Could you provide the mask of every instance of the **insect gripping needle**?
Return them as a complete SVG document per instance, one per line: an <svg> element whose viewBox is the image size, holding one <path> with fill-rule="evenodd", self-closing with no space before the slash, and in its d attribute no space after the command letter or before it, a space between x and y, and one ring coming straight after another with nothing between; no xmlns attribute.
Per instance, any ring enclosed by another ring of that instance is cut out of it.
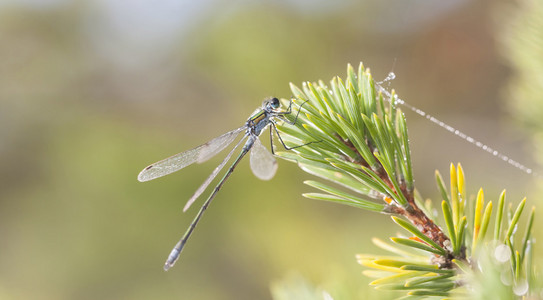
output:
<svg viewBox="0 0 543 300"><path fill-rule="evenodd" d="M231 158L236 150L245 139L245 143L239 154L205 201L186 231L170 253L164 267L166 271L174 265L185 245L206 209L243 157L251 150L250 165L253 172L259 179L269 180L275 175L277 168L277 162L273 155L264 147L258 138L266 127L271 126L275 129L275 119L280 119L291 124L295 124L299 111L293 123L288 121L284 116L291 113L292 100L287 110L279 111L280 103L276 97L264 101L261 107L256 110L248 119L244 125L209 141L193 149L182 152L150 165L141 171L137 179L142 182L155 179L177 171L192 164L205 162L220 152L233 142L240 133L245 131L243 138L238 141L234 147L197 190L184 207L185 212L192 204L207 188ZM286 149L293 149L287 147L283 144Z"/></svg>

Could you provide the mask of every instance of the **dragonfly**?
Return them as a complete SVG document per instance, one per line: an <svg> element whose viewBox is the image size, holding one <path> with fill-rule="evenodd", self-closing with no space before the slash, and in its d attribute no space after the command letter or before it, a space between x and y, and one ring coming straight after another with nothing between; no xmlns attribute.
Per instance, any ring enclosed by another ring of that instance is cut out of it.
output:
<svg viewBox="0 0 543 300"><path fill-rule="evenodd" d="M289 121L285 116L292 113L292 99L286 110L280 111L280 101L274 97L264 100L260 108L256 109L243 126L223 134L195 148L177 154L148 166L139 173L138 178L140 182L149 181L178 171L194 163L202 163L210 159L220 152L233 142L240 133L245 132L244 137L237 142L234 147L201 185L187 202L183 210L185 212L206 189L231 158L245 139L245 143L240 152L203 204L186 231L168 256L164 266L165 271L173 267L180 255L187 241L190 237L205 211L243 157L250 151L250 167L256 177L263 180L271 180L277 171L277 162L273 155L273 134L272 129L274 129L280 141L285 149L290 150L307 144L291 147L287 147L283 141L277 129L276 124L277 119L284 121L291 125L295 125L302 106L306 101L301 104L293 121ZM259 137L267 126L270 131L271 153L264 147Z"/></svg>

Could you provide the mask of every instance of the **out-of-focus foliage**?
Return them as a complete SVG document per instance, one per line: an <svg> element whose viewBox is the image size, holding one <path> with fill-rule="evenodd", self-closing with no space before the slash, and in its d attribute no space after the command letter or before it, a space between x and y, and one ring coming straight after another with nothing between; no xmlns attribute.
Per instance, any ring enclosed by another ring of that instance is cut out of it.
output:
<svg viewBox="0 0 543 300"><path fill-rule="evenodd" d="M503 46L502 53L512 68L514 72L507 87L504 100L517 119L532 133L541 133L543 129L542 121L543 115L543 101L541 101L543 93L543 54L543 2L535 0L522 0L502 7L500 24L503 31L499 36Z"/></svg>
<svg viewBox="0 0 543 300"><path fill-rule="evenodd" d="M192 211L182 215L182 205L219 161L215 160L146 185L137 182L136 174L150 162L190 148L242 124L263 98L272 95L288 98L290 94L288 83L329 77L342 71L348 61L363 61L372 66L376 78L383 78L392 68L398 76L393 86L424 109L446 115L447 121L468 126L463 130L484 138L488 144L502 143L508 137L500 134L498 90L508 74L499 61L493 37L502 30L487 26L493 2L447 1L308 1L258 2L206 1L5 0L0 2L0 299L153 299L172 298L203 299L269 299L269 283L294 270L340 299L339 290L349 299L375 296L352 259L362 248L371 253L374 246L366 242L370 236L379 236L391 230L383 225L370 234L367 229L385 218L301 198L301 174L294 165L282 164L272 182L259 182L252 175L243 161L207 213L175 269L165 274L162 270L163 260L192 218ZM461 143L444 143L450 137L416 117L409 118L417 184L433 192L433 170L451 161L461 161L470 172L486 161L485 172L500 173L500 187L505 181L515 190L525 179L490 158L474 154ZM509 153L519 150L516 143Z"/></svg>
<svg viewBox="0 0 543 300"><path fill-rule="evenodd" d="M271 285L271 290L272 296L274 300L314 300L318 299L323 300L331 300L333 299L328 292L321 289L315 287L309 283L301 276L297 274L289 274L286 278L280 281L273 282Z"/></svg>
<svg viewBox="0 0 543 300"><path fill-rule="evenodd" d="M504 59L512 69L512 73L506 86L502 90L504 103L508 107L512 117L516 123L522 125L523 130L530 136L533 142L533 155L539 163L543 163L543 71L543 12L543 2L535 0L522 0L500 6L495 22L500 30L498 37L501 47L501 52ZM542 258L540 249L535 246L534 261L540 262ZM541 184L530 187L538 192L541 199L542 191ZM541 230L534 230L533 234L536 240L541 238ZM533 228L539 228L536 224Z"/></svg>

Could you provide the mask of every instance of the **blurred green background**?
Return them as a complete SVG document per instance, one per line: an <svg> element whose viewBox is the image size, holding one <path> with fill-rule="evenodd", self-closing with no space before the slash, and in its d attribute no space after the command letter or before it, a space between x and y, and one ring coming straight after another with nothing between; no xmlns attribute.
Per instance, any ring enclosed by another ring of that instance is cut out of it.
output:
<svg viewBox="0 0 543 300"><path fill-rule="evenodd" d="M310 190L301 183L310 176L283 160L275 178L267 183L254 178L244 160L207 212L175 267L168 272L161 270L165 259L198 210L194 207L183 215L184 204L221 158L145 184L135 180L139 171L150 163L191 148L241 125L266 96L291 97L288 82L312 81L345 75L347 62L356 66L362 61L379 81L392 71L398 76L391 84L401 98L525 164L533 166L529 137L515 121L514 96L507 87L518 72L507 36L512 14L524 2L492 1L320 1L298 0L268 1L143 1L1 0L0 5L0 239L0 299L271 299L269 284L296 274L329 291L335 299L353 299L381 295L367 286L368 282L355 260L355 253L379 251L369 241L374 236L385 238L397 232L387 216L302 198L301 193ZM434 168L447 175L449 162L461 162L466 170L470 194L483 185L488 199L495 199L503 187L508 189L509 199L516 203L525 195L530 196L534 179L413 114L407 113L417 185L424 197L439 198L433 179Z"/></svg>

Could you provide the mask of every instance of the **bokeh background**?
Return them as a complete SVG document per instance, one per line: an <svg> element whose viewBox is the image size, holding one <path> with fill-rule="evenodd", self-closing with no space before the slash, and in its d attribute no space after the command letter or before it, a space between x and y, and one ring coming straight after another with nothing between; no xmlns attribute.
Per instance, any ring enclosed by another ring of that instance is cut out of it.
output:
<svg viewBox="0 0 543 300"><path fill-rule="evenodd" d="M301 193L310 190L301 183L309 177L294 165L282 160L276 177L267 183L254 178L244 160L209 209L175 267L168 272L162 270L164 260L197 211L196 206L183 215L184 204L221 158L148 183L139 183L135 176L148 164L204 142L242 124L266 96L291 97L288 82L328 80L337 75L344 76L347 63L364 63L380 81L392 70L397 78L389 84L403 99L523 163L537 169L533 154L541 124L542 56L541 27L533 27L543 14L538 0L510 1L461 0L449 1L412 0L404 1L320 1L298 0L266 1L183 0L135 1L0 0L0 299L271 299L270 284L277 286L293 278L327 290L337 300L391 295L371 290L354 254L378 251L370 242L373 236L385 238L398 231L387 216L302 198ZM536 180L413 114L407 113L417 186L423 196L439 200L432 173L438 168L445 176L450 162L461 162L466 170L470 194L483 185L488 199L495 199L504 187L514 204L527 195L537 205Z"/></svg>

